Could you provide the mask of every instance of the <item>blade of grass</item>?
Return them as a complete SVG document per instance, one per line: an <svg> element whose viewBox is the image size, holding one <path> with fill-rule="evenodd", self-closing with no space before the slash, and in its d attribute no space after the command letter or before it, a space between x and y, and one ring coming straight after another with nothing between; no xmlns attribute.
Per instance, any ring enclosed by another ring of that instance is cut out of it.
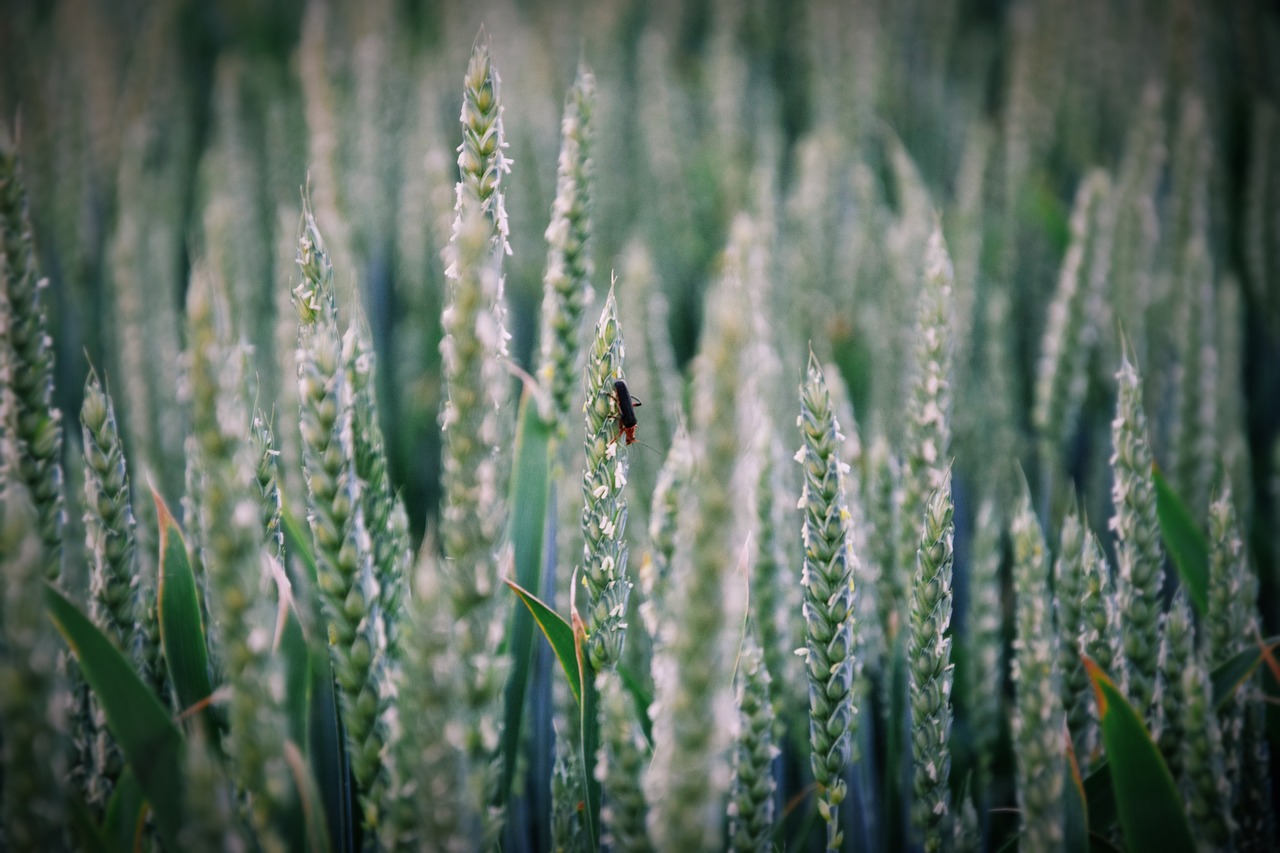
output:
<svg viewBox="0 0 1280 853"><path fill-rule="evenodd" d="M153 490L160 536L160 556L158 590L158 616L162 646L172 685L178 698L179 708L184 710L204 704L201 713L209 732L219 731L218 721L208 701L213 692L204 627L201 618L197 585L182 532L161 496Z"/></svg>
<svg viewBox="0 0 1280 853"><path fill-rule="evenodd" d="M1090 833L1096 846L1097 833L1104 832L1113 825L1117 817L1114 787L1109 764L1104 760L1096 765L1084 781L1084 789ZM1249 647L1215 668L1211 674L1215 706L1220 708L1230 700L1238 686L1250 677L1261 660L1261 650ZM1280 636L1266 641L1267 647L1274 648L1280 645Z"/></svg>
<svg viewBox="0 0 1280 853"><path fill-rule="evenodd" d="M1280 742L1280 663L1273 653L1276 645L1262 640L1255 627L1256 642L1261 661L1266 665L1261 681L1263 695L1262 699L1265 703L1265 729L1268 740L1273 744Z"/></svg>
<svg viewBox="0 0 1280 853"><path fill-rule="evenodd" d="M332 849L346 853L354 853L356 846L352 804L352 793L344 739L338 714L337 696L328 654L311 654L310 662L309 716L306 741L310 763L318 785Z"/></svg>
<svg viewBox="0 0 1280 853"><path fill-rule="evenodd" d="M312 655L307 638L294 607L290 604L286 612L286 620L281 634L278 652L284 657L285 699L284 707L287 722L288 740L284 746L285 754L295 781L296 795L286 812L279 817L281 834L295 853L306 851L331 850L328 832L322 833L323 846L312 837L315 821L324 829L325 810L310 767L296 745L307 743L308 719L312 691L310 673ZM298 753L296 759L290 749Z"/></svg>
<svg viewBox="0 0 1280 853"><path fill-rule="evenodd" d="M581 709L582 701L582 679L577 660L577 650L573 630L567 621L538 598L507 577L505 582L525 604L536 623L543 633L564 670L575 702Z"/></svg>
<svg viewBox="0 0 1280 853"><path fill-rule="evenodd" d="M590 850L599 849L600 817L600 782L595 776L595 757L600 747L599 697L595 688L595 676L585 652L586 628L576 611L572 613L573 625L510 577L502 579L525 604L561 664L579 713L579 744L582 761L582 789L586 795L582 815Z"/></svg>
<svg viewBox="0 0 1280 853"><path fill-rule="evenodd" d="M585 653L585 626L574 610L572 625L543 602L508 577L505 582L524 603L543 632L564 669L579 712L578 727L585 799L583 816L590 850L597 850L599 845L599 811L601 800L601 786L594 773L596 757L599 747L598 696L595 684L595 675Z"/></svg>
<svg viewBox="0 0 1280 853"><path fill-rule="evenodd" d="M515 461L510 494L510 540L512 544L516 582L524 589L537 589L541 586L543 544L550 487L549 470L553 425L542 420L530 389L526 388L519 406L519 431L515 446ZM515 604L513 608L508 636L509 647L512 651L512 666L505 689L503 738L500 747L502 758L502 774L492 805L503 807L511 791L521 739L521 727L525 709L525 700L533 659L533 643L534 619L529 609Z"/></svg>
<svg viewBox="0 0 1280 853"><path fill-rule="evenodd" d="M1141 718L1110 679L1092 660L1085 658L1085 664L1093 684L1097 701L1104 744L1113 779L1118 816L1128 850L1158 850L1164 853L1192 853L1196 848L1180 797L1171 774Z"/></svg>
<svg viewBox="0 0 1280 853"><path fill-rule="evenodd" d="M1088 822L1091 834L1108 830L1113 826L1116 819L1116 807L1114 787L1109 766L1103 761L1096 765L1084 782L1084 792Z"/></svg>
<svg viewBox="0 0 1280 853"><path fill-rule="evenodd" d="M1264 649L1268 652L1280 647L1280 635L1263 641L1261 645L1244 649L1215 668L1211 674L1215 705L1220 707L1232 697L1239 686L1251 677L1264 657Z"/></svg>
<svg viewBox="0 0 1280 853"><path fill-rule="evenodd" d="M582 693L579 718L580 746L580 756L583 763L583 786L585 805L583 814L589 851L599 850L599 813L602 795L601 783L595 772L597 755L599 751L599 698L593 668L586 650L587 637L585 624L574 609L571 614Z"/></svg>
<svg viewBox="0 0 1280 853"><path fill-rule="evenodd" d="M308 577L313 584L316 580L317 566L311 544L310 533L300 525L298 520L287 507L282 504L281 513L281 520L288 553L300 560L307 572Z"/></svg>
<svg viewBox="0 0 1280 853"><path fill-rule="evenodd" d="M1078 763L1070 737L1065 730L1063 734L1066 741L1067 757L1067 778L1064 785L1065 817L1064 823L1065 833L1065 850L1081 853L1086 853L1089 849L1089 816L1084 782L1080 775Z"/></svg>
<svg viewBox="0 0 1280 853"><path fill-rule="evenodd" d="M155 815L156 825L167 850L182 850L179 840L183 819L184 804L182 762L183 736L160 702L138 676L133 667L96 626L50 584L45 590L46 608L52 621L74 654L84 677L104 711L109 729L122 749L129 766L137 777Z"/></svg>
<svg viewBox="0 0 1280 853"><path fill-rule="evenodd" d="M291 739L284 744L284 755L292 773L297 791L301 819L295 826L302 831L293 840L294 846L315 853L328 853L332 849L320 791L306 761L296 743Z"/></svg>
<svg viewBox="0 0 1280 853"><path fill-rule="evenodd" d="M650 745L653 741L652 724L649 715L649 709L653 701L652 695L645 690L638 677L626 667L620 664L616 670L625 688L631 696L636 708L637 716L646 740Z"/></svg>
<svg viewBox="0 0 1280 853"><path fill-rule="evenodd" d="M309 643L295 609L291 604L288 610L286 623L281 634L279 652L284 657L285 683L285 705L289 736L294 743L306 743L308 716L311 698L311 651Z"/></svg>
<svg viewBox="0 0 1280 853"><path fill-rule="evenodd" d="M1208 615L1208 571L1209 553L1207 537L1196 522L1190 510L1157 467L1153 472L1156 489L1157 513L1163 541L1169 552L1192 601L1201 617Z"/></svg>
<svg viewBox="0 0 1280 853"><path fill-rule="evenodd" d="M120 853L131 853L139 848L141 831L145 823L145 797L137 778L130 768L126 768L118 780L107 809L102 831L111 847Z"/></svg>
<svg viewBox="0 0 1280 853"><path fill-rule="evenodd" d="M908 808L911 801L910 784L912 769L910 750L908 681L905 643L900 640L894 645L887 684L888 713L887 717L885 770L882 800L884 807L883 837L891 849L905 849L908 832Z"/></svg>
<svg viewBox="0 0 1280 853"><path fill-rule="evenodd" d="M291 740L306 745L306 757L317 791L316 809L327 827L327 848L350 853L355 850L357 827L353 818L352 799L353 793L332 672L324 639L307 637L295 609L291 607L280 645L288 660L286 671ZM317 582L317 566L309 532L282 501L280 519L287 552L301 563L312 589ZM315 816L304 801L302 805L309 834Z"/></svg>

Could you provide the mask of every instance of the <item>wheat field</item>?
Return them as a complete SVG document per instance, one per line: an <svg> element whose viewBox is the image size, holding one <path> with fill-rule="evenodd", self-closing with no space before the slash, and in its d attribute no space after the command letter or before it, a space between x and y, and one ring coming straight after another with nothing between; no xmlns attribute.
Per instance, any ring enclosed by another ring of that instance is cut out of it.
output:
<svg viewBox="0 0 1280 853"><path fill-rule="evenodd" d="M10 0L0 23L0 850L957 850L1277 850L1280 676L1280 11L1261 0L891 3L880 0L487 0L476 2Z"/></svg>

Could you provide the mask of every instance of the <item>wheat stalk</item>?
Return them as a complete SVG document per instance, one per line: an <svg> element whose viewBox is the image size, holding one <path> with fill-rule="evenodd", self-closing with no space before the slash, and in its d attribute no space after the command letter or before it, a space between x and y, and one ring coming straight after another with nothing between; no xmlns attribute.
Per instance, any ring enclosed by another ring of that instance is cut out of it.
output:
<svg viewBox="0 0 1280 853"><path fill-rule="evenodd" d="M774 743L775 716L770 697L770 675L765 665L761 648L749 633L740 654L737 696L738 731L733 756L733 773L728 810L729 823L728 838L730 849L743 852L772 850L775 819L775 790L774 762L780 752Z"/></svg>
<svg viewBox="0 0 1280 853"><path fill-rule="evenodd" d="M941 489L929 497L926 507L914 581L910 615L911 633L908 640L908 659L914 769L912 816L913 831L927 850L940 850L944 845L944 831L951 808L948 788L951 760L950 740L952 717L951 696L954 672L951 656L952 639L947 634L951 624L952 602L951 580L954 528L949 473Z"/></svg>
<svg viewBox="0 0 1280 853"><path fill-rule="evenodd" d="M387 830L380 819L384 793L390 781L380 755L388 737L385 715L390 696L385 693L387 639L368 533L365 528L352 431L352 392L342 363L342 346L332 282L333 270L326 248L308 204L305 208L297 260L303 278L292 294L299 319L298 374L304 468L310 499L308 504L317 568L317 588L328 627L330 656L338 689L352 771L359 786L362 821L368 831Z"/></svg>
<svg viewBox="0 0 1280 853"><path fill-rule="evenodd" d="M18 455L13 472L25 485L36 514L35 524L43 547L45 576L56 582L62 574L62 532L65 520L61 458L63 437L60 411L53 404L54 378L53 345L40 292L48 286L48 279L39 277L18 151L12 142L0 140L0 284L6 298L2 324L4 347L7 351L2 382L13 392L5 396L0 419L13 433L12 452Z"/></svg>
<svg viewBox="0 0 1280 853"><path fill-rule="evenodd" d="M276 590L264 543L267 537L262 521L260 492L256 481L257 455L250 440L250 420L245 401L244 358L230 342L230 317L225 293L208 269L196 268L188 294L188 374L212 385L192 390L192 428L203 489L198 506L204 537L201 554L207 577L206 601L211 619L208 631L229 688L227 749L233 760L232 772L241 790L250 794L249 818L264 850L285 850L285 842L272 823L292 793L293 785L282 749L286 736L282 661L272 653Z"/></svg>
<svg viewBox="0 0 1280 853"><path fill-rule="evenodd" d="M1117 413L1112 423L1113 451L1111 461L1114 477L1112 492L1114 515L1109 523L1117 538L1117 561L1116 592L1120 611L1124 614L1123 644L1124 654L1118 683L1125 684L1134 708L1151 709L1156 676L1161 613L1159 600L1163 577L1163 556L1158 525L1147 422L1141 398L1141 383L1136 369L1126 356L1117 375L1118 390Z"/></svg>
<svg viewBox="0 0 1280 853"><path fill-rule="evenodd" d="M623 378L622 366L625 350L612 286L597 324L585 372L585 426L582 527L583 544L582 582L587 593L584 609L587 632L587 652L596 673L611 671L620 660L626 635L626 615L631 586L626 570L628 551L625 537L627 509L623 491L627 483L628 457L623 445L619 418L623 402L615 400L615 382Z"/></svg>
<svg viewBox="0 0 1280 853"><path fill-rule="evenodd" d="M804 444L796 458L804 469L804 487L800 502L804 512L803 538L805 554L802 582L805 588L804 612L807 625L806 666L809 675L811 764L820 791L819 812L827 827L827 850L838 850L842 842L839 808L848 790L843 775L850 758L851 743L848 732L855 710L852 703L853 669L853 578L857 561L850 548L850 518L844 492L845 462L838 456L842 441L820 365L811 354L806 381L801 392L801 428Z"/></svg>
<svg viewBox="0 0 1280 853"><path fill-rule="evenodd" d="M1016 692L1012 727L1018 771L1017 790L1024 844L1035 850L1056 849L1063 841L1064 823L1063 798L1065 766L1066 722L1059 689L1057 637L1052 628L1048 585L1049 571L1043 534L1033 512L1024 481L1023 494L1010 526L1013 549L1013 573L1016 596L1016 625L1013 670Z"/></svg>
<svg viewBox="0 0 1280 853"><path fill-rule="evenodd" d="M582 64L566 99L561 127L561 147L558 165L556 195L545 237L549 249L543 281L544 294L541 315L539 377L548 385L554 409L553 416L562 438L568 433L567 416L572 406L578 369L580 328L583 311L593 298L591 283L594 273L591 208L591 172L592 115L596 98L594 75Z"/></svg>
<svg viewBox="0 0 1280 853"><path fill-rule="evenodd" d="M85 514L86 546L91 560L89 617L110 636L140 670L146 670L142 655L140 580L135 550L135 526L123 449L116 425L113 403L92 367L87 379L80 416L85 460ZM94 765L89 794L91 804L103 809L124 764L120 751L107 729L105 715L96 701L92 709L95 730Z"/></svg>

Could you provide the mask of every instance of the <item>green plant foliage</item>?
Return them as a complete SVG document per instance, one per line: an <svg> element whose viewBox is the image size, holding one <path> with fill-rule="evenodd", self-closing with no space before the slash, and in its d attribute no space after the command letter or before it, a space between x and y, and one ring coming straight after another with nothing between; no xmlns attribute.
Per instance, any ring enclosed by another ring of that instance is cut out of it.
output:
<svg viewBox="0 0 1280 853"><path fill-rule="evenodd" d="M357 829L355 821L350 771L343 743L337 690L326 649L324 654L310 655L307 729L310 764L320 790L329 838L335 850L349 851L354 848Z"/></svg>
<svg viewBox="0 0 1280 853"><path fill-rule="evenodd" d="M850 719L854 712L851 696L853 677L852 636L854 569L858 562L850 547L849 513L845 497L844 473L848 466L838 455L841 437L821 367L811 352L805 382L801 389L801 415L799 421L804 443L796 458L803 465L805 479L801 502L804 513L804 612L807 628L805 655L809 680L811 765L820 790L819 811L827 827L827 850L839 850L843 838L838 809L848 792L844 774L850 758ZM931 539L942 538L941 522L935 534Z"/></svg>
<svg viewBox="0 0 1280 853"><path fill-rule="evenodd" d="M310 581L315 583L317 570L316 562L309 536L296 517L288 508L284 507L281 514L282 518L282 526L287 547L291 555L295 557L303 566Z"/></svg>
<svg viewBox="0 0 1280 853"><path fill-rule="evenodd" d="M85 679L102 705L110 729L140 783L155 816L157 828L165 845L178 850L184 810L183 736L160 703L134 671L131 665L101 632L62 594L51 586L46 588L45 601L50 617L75 655Z"/></svg>
<svg viewBox="0 0 1280 853"><path fill-rule="evenodd" d="M160 548L161 552L158 589L160 633L170 677L180 707L183 711L199 707L207 722L212 723L216 720L207 707L213 692L204 628L199 601L199 594L186 543L181 530L161 497L153 492L160 532Z"/></svg>
<svg viewBox="0 0 1280 853"><path fill-rule="evenodd" d="M1274 85L1280 8L1205 0L892 4L877 0L423 3L28 0L4 5L0 59L0 846L16 849L321 851L846 850L1145 850L1165 832L1206 849L1276 849L1276 685L1262 633L1280 614L1280 414L1273 361L1280 350L1280 121ZM1100 710L1087 656L1127 699ZM1173 781L1154 775L1145 724ZM73 606L102 632L81 637ZM135 500L139 484L170 500Z"/></svg>
<svg viewBox="0 0 1280 853"><path fill-rule="evenodd" d="M119 851L134 850L138 848L148 808L144 793L138 780L131 769L126 769L118 780L107 809L102 829L103 842L111 844L111 849Z"/></svg>
<svg viewBox="0 0 1280 853"><path fill-rule="evenodd" d="M1190 853L1196 849L1182 804L1173 779L1142 719L1107 675L1089 660L1086 665L1089 669L1099 706L1103 739L1113 780L1119 820L1128 848L1132 850L1158 850L1173 853Z"/></svg>
<svg viewBox="0 0 1280 853"><path fill-rule="evenodd" d="M1209 550L1207 537L1187 506L1177 494L1162 473L1157 469L1152 473L1156 489L1156 503L1162 539L1171 556L1192 602L1202 617L1208 614Z"/></svg>
<svg viewBox="0 0 1280 853"><path fill-rule="evenodd" d="M1264 659L1263 646L1270 653L1274 654L1276 649L1280 648L1280 637L1272 637L1262 641L1262 645L1245 649L1222 663L1212 671L1212 679L1214 702L1218 707L1229 701L1239 688L1253 676Z"/></svg>
<svg viewBox="0 0 1280 853"><path fill-rule="evenodd" d="M527 607L550 644L566 675L578 712L577 728L582 766L582 787L585 799L582 813L591 850L598 846L601 787L594 769L600 740L598 710L599 700L596 678L586 651L585 626L575 612L572 625L544 603L510 579L505 582Z"/></svg>
<svg viewBox="0 0 1280 853"><path fill-rule="evenodd" d="M1067 778L1064 784L1064 836L1063 849L1075 853L1087 853L1090 849L1088 804L1084 783L1080 776L1079 767L1073 752L1068 750Z"/></svg>
<svg viewBox="0 0 1280 853"><path fill-rule="evenodd" d="M553 650L564 672L575 703L580 707L582 703L582 677L578 664L578 657L574 631L569 622L531 593L521 587L511 579L507 579L506 583L526 606Z"/></svg>
<svg viewBox="0 0 1280 853"><path fill-rule="evenodd" d="M531 385L521 397L518 434L516 439L510 501L511 512L509 537L512 544L516 583L523 589L537 589L541 586L544 536L550 486L549 472L553 443L554 426L542 418L535 400L536 389ZM502 801L507 797L515 774L522 729L521 722L525 707L525 697L533 660L534 620L530 608L513 607L508 636L513 655L504 697L505 719L501 746L503 773L495 796Z"/></svg>

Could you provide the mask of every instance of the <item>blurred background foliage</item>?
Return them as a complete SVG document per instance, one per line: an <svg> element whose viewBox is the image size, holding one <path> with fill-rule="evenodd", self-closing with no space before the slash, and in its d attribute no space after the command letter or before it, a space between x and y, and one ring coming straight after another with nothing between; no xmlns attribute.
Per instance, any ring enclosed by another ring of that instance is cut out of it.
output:
<svg viewBox="0 0 1280 853"><path fill-rule="evenodd" d="M303 183L309 181L321 226L333 246L342 315L366 318L382 365L378 391L394 485L403 493L417 539L439 503L441 254L452 210L461 70L482 26L498 63L513 172L506 189L513 249L506 282L514 361L531 365L564 94L582 57L598 75L595 205L597 291L640 250L670 306L666 324L679 366L695 352L706 290L736 211L759 210L777 239L772 259L784 370L797 381L805 341L840 366L863 428L893 437L904 399L904 354L914 315L911 274L936 209L957 266L956 486L959 515L972 515L965 492L995 480L990 460L1013 455L1034 472L1030 404L1047 311L1067 245L1072 195L1092 166L1151 189L1133 196L1141 227L1159 229L1146 300L1136 310L1117 271L1077 433L1068 437L1064 467L1095 519L1108 518L1108 433L1121 328L1133 341L1145 376L1158 462L1170 455L1181 342L1176 266L1187 173L1206 183L1207 246L1219 292L1237 295L1219 320L1221 405L1238 407L1242 420L1220 417L1240 496L1251 496L1266 622L1275 629L1274 530L1280 378L1280 196L1280 16L1275 3L1142 0L904 2L884 0L637 0L470 3L132 0L6 0L0 20L0 112L18 135L57 354L57 405L77 412L88 359L102 370L117 400L132 465L170 496L182 493L184 410L177 403L184 299L193 258L204 257L232 284L236 328L254 347L259 403L279 417L286 497L301 505L296 428L291 433L294 257ZM629 293L626 278L619 285L622 326L639 325L648 300ZM637 455L637 476L650 483L660 460ZM1200 109L1200 133L1180 132ZM660 390L633 388L646 402Z"/></svg>

